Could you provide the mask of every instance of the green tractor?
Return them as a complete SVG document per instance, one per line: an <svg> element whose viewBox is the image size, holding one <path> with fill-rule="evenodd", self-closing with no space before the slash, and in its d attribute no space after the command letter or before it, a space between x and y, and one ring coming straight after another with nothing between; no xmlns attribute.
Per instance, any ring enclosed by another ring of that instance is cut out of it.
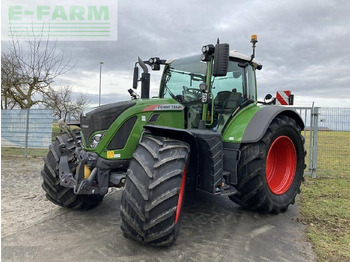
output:
<svg viewBox="0 0 350 262"><path fill-rule="evenodd" d="M124 187L121 200L120 214L122 219L121 228L124 236L143 243L158 246L167 246L174 243L179 233L185 191L204 191L211 194L228 196L232 201L247 209L277 214L286 211L289 205L294 203L303 179L305 151L304 138L300 135L305 125L299 115L291 108L271 105L266 99L262 102L257 101L256 71L261 69L262 65L254 59L257 37L252 35L253 53L250 57L229 50L229 44L206 45L202 49L202 54L178 59L163 60L156 57L144 62L139 58L135 65L133 87L137 89L137 83L141 80L141 98L130 88L132 100L103 105L80 115L80 130L69 130L57 139L50 147L42 173L46 197L55 204L68 208L87 209L99 205L110 187ZM159 70L164 65L158 97L149 99L150 75L147 69ZM139 79L139 66L144 70Z"/></svg>

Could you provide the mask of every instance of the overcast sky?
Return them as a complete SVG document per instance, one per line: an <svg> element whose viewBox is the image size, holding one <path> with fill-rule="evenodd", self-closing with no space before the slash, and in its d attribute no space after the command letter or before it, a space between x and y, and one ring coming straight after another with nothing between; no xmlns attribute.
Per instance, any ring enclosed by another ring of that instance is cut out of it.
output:
<svg viewBox="0 0 350 262"><path fill-rule="evenodd" d="M276 90L291 90L295 95L295 104L302 106L310 106L313 100L316 106L350 107L350 54L349 50L350 40L350 1L291 0L283 1L264 1L234 0L217 1L197 0L193 1L177 0L157 1L153 0L143 1L118 0L118 41L104 42L58 42L58 47L71 56L72 63L76 64L74 69L55 81L57 85L70 84L75 92L87 92L92 103L97 103L99 80L99 62L103 60L102 75L102 103L105 103L129 99L127 91L132 85L133 66L138 56L145 60L151 57L157 56L163 59L180 57L200 53L203 45L216 42L216 38L220 37L221 42L230 43L230 48L247 55L251 54L250 35L258 34L256 57L263 65L263 69L257 73L258 81L258 96L262 97L269 93L275 94ZM152 94L157 95L159 72L152 79Z"/></svg>

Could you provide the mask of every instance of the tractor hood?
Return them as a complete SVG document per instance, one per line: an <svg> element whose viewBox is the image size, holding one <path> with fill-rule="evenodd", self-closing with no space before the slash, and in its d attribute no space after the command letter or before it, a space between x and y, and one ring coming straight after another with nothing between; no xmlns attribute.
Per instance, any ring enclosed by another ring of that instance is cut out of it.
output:
<svg viewBox="0 0 350 262"><path fill-rule="evenodd" d="M92 133L99 130L104 130L108 129L121 113L122 113L128 108L133 106L137 103L133 101L126 101L124 102L120 102L103 105L91 111L85 112L82 114L80 119L81 129L86 143Z"/></svg>
<svg viewBox="0 0 350 262"><path fill-rule="evenodd" d="M121 114L123 114L121 121L121 123L133 116L137 116L138 114L142 114L147 115L148 113L152 114L153 111L182 111L184 108L184 106L178 103L176 100L167 98L168 99L163 98L161 99L137 99L129 101L113 103L104 105L94 109L86 111L81 115L80 120L81 131L83 136L84 141L86 146L89 146L89 138L94 132L99 131L108 130Z"/></svg>

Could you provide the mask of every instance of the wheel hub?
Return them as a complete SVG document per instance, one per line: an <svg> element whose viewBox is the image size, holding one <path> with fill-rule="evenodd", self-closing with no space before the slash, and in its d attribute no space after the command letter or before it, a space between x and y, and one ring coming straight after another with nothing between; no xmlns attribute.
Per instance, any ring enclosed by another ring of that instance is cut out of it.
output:
<svg viewBox="0 0 350 262"><path fill-rule="evenodd" d="M294 179L296 169L297 159L296 154L296 150L293 141L287 136L280 136L275 139L270 148L267 155L265 172L268 186L273 193L277 195L281 195L288 191Z"/></svg>

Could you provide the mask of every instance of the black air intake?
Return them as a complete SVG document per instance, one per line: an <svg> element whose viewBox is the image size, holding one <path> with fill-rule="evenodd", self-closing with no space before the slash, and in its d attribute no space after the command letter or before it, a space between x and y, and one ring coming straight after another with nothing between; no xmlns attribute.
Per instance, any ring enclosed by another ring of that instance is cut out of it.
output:
<svg viewBox="0 0 350 262"><path fill-rule="evenodd" d="M126 121L119 129L118 131L110 143L107 147L108 150L116 150L124 148L127 141L127 139L128 139L137 119L137 117L135 116Z"/></svg>

